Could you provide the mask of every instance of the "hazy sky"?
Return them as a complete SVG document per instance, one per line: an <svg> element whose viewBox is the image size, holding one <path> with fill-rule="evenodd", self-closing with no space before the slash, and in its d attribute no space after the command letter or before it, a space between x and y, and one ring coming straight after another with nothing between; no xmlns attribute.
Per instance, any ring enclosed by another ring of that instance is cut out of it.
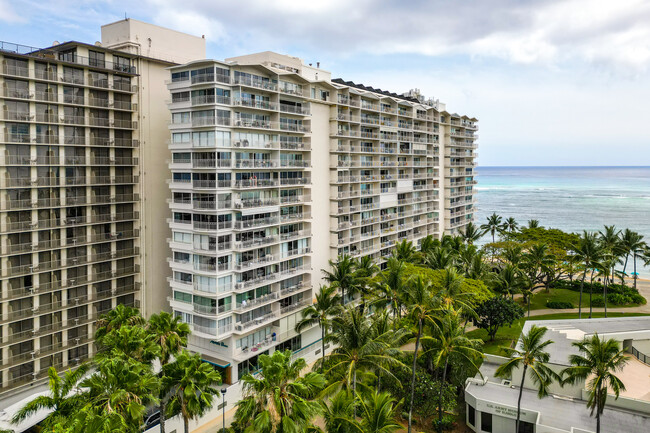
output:
<svg viewBox="0 0 650 433"><path fill-rule="evenodd" d="M217 59L253 52L268 50L299 56L307 62L318 62L334 76L400 93L413 87L448 104L448 110L479 117L479 165L650 165L650 1L638 0L445 0L142 0L80 1L52 0L24 1L0 0L0 39L40 47L50 45L52 41L77 40L90 43L100 39L100 25L123 18L125 13L130 17L207 37L208 56Z"/></svg>

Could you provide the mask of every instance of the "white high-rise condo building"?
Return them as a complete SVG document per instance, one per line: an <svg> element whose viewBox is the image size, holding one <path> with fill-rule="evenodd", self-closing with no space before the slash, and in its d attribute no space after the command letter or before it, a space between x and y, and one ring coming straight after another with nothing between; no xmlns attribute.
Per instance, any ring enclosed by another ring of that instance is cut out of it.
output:
<svg viewBox="0 0 650 433"><path fill-rule="evenodd" d="M171 124L170 234L171 304L174 313L193 326L190 349L201 352L204 358L220 368L227 383L234 383L244 372L256 369L259 354L286 348L298 354L320 350L320 331L314 327L299 335L293 330L305 306L310 304L330 259L345 254L355 257L371 256L381 264L398 241L408 240L417 245L424 237L456 232L473 219L474 207L476 119L447 112L443 103L422 97L416 90L400 95L334 78L323 69L304 64L299 58L267 52L218 61L203 60L169 68Z"/></svg>

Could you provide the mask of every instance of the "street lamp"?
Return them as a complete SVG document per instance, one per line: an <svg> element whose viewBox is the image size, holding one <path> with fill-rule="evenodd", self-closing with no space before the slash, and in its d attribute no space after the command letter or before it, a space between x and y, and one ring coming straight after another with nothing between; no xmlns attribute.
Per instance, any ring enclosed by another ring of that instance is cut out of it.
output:
<svg viewBox="0 0 650 433"><path fill-rule="evenodd" d="M222 420L223 424L222 431L224 433L226 432L225 425L225 404L226 406L225 399L225 395L227 391L227 389L228 388L224 387L221 389L222 397Z"/></svg>

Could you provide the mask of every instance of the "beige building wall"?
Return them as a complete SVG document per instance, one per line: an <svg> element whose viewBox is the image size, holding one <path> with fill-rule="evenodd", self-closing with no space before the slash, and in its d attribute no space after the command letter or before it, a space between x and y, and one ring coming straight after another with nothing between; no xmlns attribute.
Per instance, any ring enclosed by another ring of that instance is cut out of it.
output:
<svg viewBox="0 0 650 433"><path fill-rule="evenodd" d="M141 155L140 164L141 181L140 185L142 230L142 279L143 283L142 302L142 311L146 318L163 310L169 310L169 303L165 300L171 293L167 279L172 273L165 262L171 253L167 240L170 236L171 232L166 221L168 212L167 199L171 196L165 181L171 177L168 162L171 156L168 146L170 133L167 127L171 117L167 106L170 96L166 83L169 79L169 72L166 68L175 63L181 63L205 57L205 39L131 19L127 19L102 26L102 46L126 51L145 56L138 58L139 86L140 126Z"/></svg>

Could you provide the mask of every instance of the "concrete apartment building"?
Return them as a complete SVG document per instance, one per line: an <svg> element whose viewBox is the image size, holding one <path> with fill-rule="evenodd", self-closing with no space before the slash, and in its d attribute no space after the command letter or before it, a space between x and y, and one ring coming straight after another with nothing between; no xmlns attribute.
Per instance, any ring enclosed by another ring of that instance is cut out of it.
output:
<svg viewBox="0 0 650 433"><path fill-rule="evenodd" d="M530 320L525 323L522 334L526 333L534 325L547 327L545 338L554 342L544 349L550 353L550 359L547 365L558 374L565 368L570 366L569 356L580 352L571 344L597 334L602 338L616 340L628 353L629 361L623 370L615 373L622 381L626 388L617 400L612 394L608 396L605 410L601 418L603 432L635 433L647 431L650 420L650 317L630 317L626 318L607 318L583 320L558 320L538 321ZM549 396L539 400L532 376L528 375L522 392L520 433L592 433L596 431L596 420L586 405L589 396L584 382L562 387L554 382L549 389ZM495 370L508 359L486 354L486 359L480 368L484 378L479 377L468 379L465 390L467 426L477 433L508 432L515 430L517 407L522 370L515 370L510 379L495 378Z"/></svg>
<svg viewBox="0 0 650 433"><path fill-rule="evenodd" d="M167 66L205 57L205 40L133 20L125 20L102 27L102 41L92 44L76 42L56 43L45 50L1 42L0 46L0 196L0 394L5 404L36 393L50 366L65 369L94 355L93 337L97 318L120 303L141 307L147 315L165 308L158 293L167 291L165 263L169 227L165 220L167 189L162 187L167 177L166 159L169 113L165 105Z"/></svg>
<svg viewBox="0 0 650 433"><path fill-rule="evenodd" d="M293 330L303 308L311 303L329 261L344 253L354 257L371 256L381 264L398 241L406 239L418 244L424 237L456 232L473 219L477 119L447 112L444 104L421 97L416 90L404 96L332 78L330 72L303 63L299 58L265 52L218 61L201 60L170 68L171 151L170 170L170 263L171 309L193 327L189 348L202 353L205 359L218 367L227 383L235 383L244 372L256 369L259 354L280 348L293 350L298 356L319 354L320 331L315 327L299 335Z"/></svg>

